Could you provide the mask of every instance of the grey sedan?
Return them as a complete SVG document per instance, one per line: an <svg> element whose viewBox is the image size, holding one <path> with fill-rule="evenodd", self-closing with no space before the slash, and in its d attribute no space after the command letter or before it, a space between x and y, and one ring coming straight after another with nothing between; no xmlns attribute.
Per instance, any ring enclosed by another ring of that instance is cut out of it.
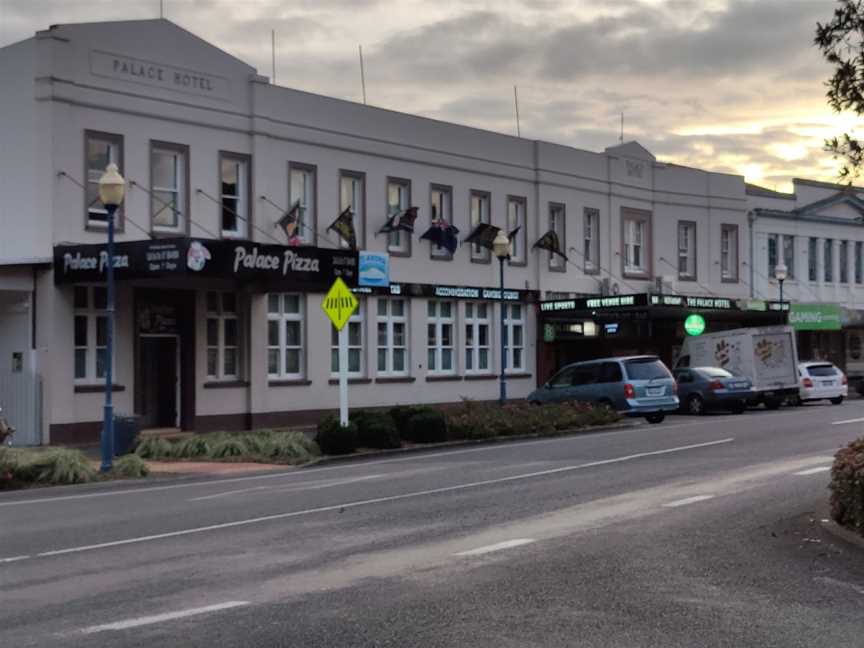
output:
<svg viewBox="0 0 864 648"><path fill-rule="evenodd" d="M712 409L716 410L721 409L741 414L746 408L746 403L752 396L752 383L748 378L735 376L724 369L716 367L693 367L675 370L673 374L678 384L678 394L682 411L694 415L701 415Z"/></svg>

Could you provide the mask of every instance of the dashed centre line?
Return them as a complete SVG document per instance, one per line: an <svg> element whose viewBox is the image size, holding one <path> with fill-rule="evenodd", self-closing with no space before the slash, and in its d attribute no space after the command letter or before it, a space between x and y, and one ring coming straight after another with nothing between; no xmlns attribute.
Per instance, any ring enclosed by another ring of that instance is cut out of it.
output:
<svg viewBox="0 0 864 648"><path fill-rule="evenodd" d="M665 504L662 506L669 508L674 508L712 499L716 496L712 494L706 494L702 495L699 495L677 500Z"/></svg>
<svg viewBox="0 0 864 648"><path fill-rule="evenodd" d="M105 631L122 630L179 619L249 605L249 601L228 601L228 602L173 612L136 618L84 628L81 632L85 634L91 634Z"/></svg>
<svg viewBox="0 0 864 648"><path fill-rule="evenodd" d="M835 425L841 425L862 422L864 422L864 417L860 418L858 418L836 421L833 422L830 424Z"/></svg>
<svg viewBox="0 0 864 648"><path fill-rule="evenodd" d="M460 557L476 556L516 547L536 542L536 540L531 538L523 538L510 540L465 551L459 552L453 555Z"/></svg>
<svg viewBox="0 0 864 648"><path fill-rule="evenodd" d="M829 471L831 468L830 464L829 466L821 466L799 471L792 474L800 476L805 476L819 473Z"/></svg>

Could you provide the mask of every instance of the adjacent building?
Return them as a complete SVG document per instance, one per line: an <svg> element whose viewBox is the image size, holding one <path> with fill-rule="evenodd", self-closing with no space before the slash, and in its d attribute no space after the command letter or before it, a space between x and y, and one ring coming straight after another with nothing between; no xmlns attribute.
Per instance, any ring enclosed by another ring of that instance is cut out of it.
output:
<svg viewBox="0 0 864 648"><path fill-rule="evenodd" d="M88 442L99 436L106 364L105 321L106 214L96 184L107 163L116 163L127 181L127 196L118 214L115 408L141 417L142 425L200 431L309 423L337 406L337 336L322 312L323 295L336 276L345 279L361 302L348 325L350 400L354 407L496 399L503 365L511 398L522 398L564 362L612 353L657 351L670 362L682 338L685 315L701 311L710 329L779 321L776 307L751 308L752 296L768 292L751 273L753 196L741 177L662 163L635 141L593 152L481 130L276 86L254 69L167 20L58 25L1 50L0 189L0 402L29 443ZM515 233L501 291L498 262L488 249L463 240L481 222ZM459 228L455 253L419 237L431 226ZM390 216L417 207L414 231L379 232ZM353 215L357 250L329 227L346 209ZM565 257L532 246L550 230L556 233ZM363 266L364 252L385 254L390 267ZM360 281L366 270L376 270L376 281ZM291 229L278 225L294 209Z"/></svg>

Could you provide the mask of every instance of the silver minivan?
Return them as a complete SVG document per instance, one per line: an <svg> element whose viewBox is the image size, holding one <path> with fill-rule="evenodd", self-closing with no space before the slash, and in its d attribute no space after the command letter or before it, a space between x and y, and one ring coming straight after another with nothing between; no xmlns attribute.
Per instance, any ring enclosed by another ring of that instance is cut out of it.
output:
<svg viewBox="0 0 864 648"><path fill-rule="evenodd" d="M643 416L651 423L663 422L666 413L676 411L679 406L676 383L666 365L657 356L633 356L609 358L573 363L562 368L545 384L528 395L529 402L538 404L568 401L580 401L608 406L627 416Z"/></svg>

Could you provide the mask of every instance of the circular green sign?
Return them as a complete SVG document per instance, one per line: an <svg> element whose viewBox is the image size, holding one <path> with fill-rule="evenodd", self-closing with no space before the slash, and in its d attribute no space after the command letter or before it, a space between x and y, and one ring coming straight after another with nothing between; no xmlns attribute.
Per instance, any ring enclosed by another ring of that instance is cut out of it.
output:
<svg viewBox="0 0 864 648"><path fill-rule="evenodd" d="M685 330L688 335L695 336L701 335L704 331L706 327L706 323L704 317L698 314L691 314L685 319L684 326Z"/></svg>

